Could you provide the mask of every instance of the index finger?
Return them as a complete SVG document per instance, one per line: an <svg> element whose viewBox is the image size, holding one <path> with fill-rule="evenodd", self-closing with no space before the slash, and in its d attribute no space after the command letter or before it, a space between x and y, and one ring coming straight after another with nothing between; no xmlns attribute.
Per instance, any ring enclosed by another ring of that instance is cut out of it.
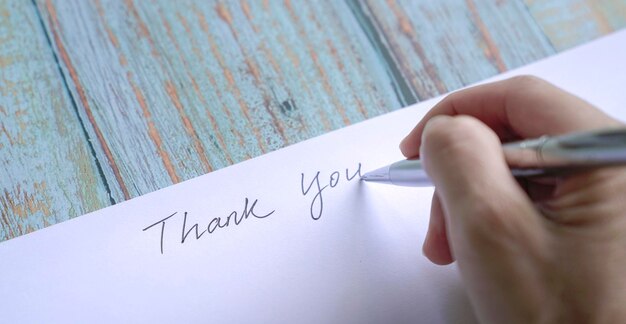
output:
<svg viewBox="0 0 626 324"><path fill-rule="evenodd" d="M505 80L464 89L449 95L433 107L400 144L401 151L407 157L418 157L424 125L435 115L470 115L480 120L493 130L503 142L520 139L559 134L580 130L611 126L620 124L587 102L541 79L530 76L519 76Z"/></svg>

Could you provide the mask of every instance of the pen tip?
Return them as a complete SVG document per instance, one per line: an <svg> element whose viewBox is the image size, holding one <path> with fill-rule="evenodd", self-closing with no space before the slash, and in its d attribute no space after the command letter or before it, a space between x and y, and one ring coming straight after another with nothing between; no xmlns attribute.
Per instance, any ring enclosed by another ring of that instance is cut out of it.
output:
<svg viewBox="0 0 626 324"><path fill-rule="evenodd" d="M384 167L373 171L365 173L365 174L361 176L360 180L365 181L387 182L390 180L389 177L389 167Z"/></svg>

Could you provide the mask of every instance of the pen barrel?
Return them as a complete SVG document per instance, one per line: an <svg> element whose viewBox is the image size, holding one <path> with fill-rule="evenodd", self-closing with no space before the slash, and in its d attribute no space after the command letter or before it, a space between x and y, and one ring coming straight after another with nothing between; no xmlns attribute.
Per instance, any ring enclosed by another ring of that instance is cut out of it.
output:
<svg viewBox="0 0 626 324"><path fill-rule="evenodd" d="M503 146L504 155L508 165L512 168L543 168L547 169L554 168L589 168L626 163L626 129L620 128L592 132L578 133L555 137L542 137L537 139L507 144Z"/></svg>
<svg viewBox="0 0 626 324"><path fill-rule="evenodd" d="M421 160L402 160L404 161L399 161L390 165L389 170L389 178L391 183L395 185L404 186L417 187L432 186L432 183L422 166Z"/></svg>

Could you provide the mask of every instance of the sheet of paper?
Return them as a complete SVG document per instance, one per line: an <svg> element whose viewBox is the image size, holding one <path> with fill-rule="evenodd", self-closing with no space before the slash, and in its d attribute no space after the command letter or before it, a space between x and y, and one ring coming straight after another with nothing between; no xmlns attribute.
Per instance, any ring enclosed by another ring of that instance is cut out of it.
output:
<svg viewBox="0 0 626 324"><path fill-rule="evenodd" d="M441 267L430 264L420 252L427 226L432 189L401 188L358 182L359 174L402 158L396 145L438 99L426 102L315 138L304 142L0 244L0 317L8 323L160 322L267 323L285 322L302 323L470 323L475 321L455 265ZM595 42L507 74L531 73L546 78L602 107L624 121L626 97L626 32L621 32Z"/></svg>

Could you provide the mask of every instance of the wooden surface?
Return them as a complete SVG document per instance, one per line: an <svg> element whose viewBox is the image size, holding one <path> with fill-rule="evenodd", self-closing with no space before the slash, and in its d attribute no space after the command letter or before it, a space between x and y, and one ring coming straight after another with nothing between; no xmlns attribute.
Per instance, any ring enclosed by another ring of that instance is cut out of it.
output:
<svg viewBox="0 0 626 324"><path fill-rule="evenodd" d="M0 240L5 240L111 204L103 181L92 153L93 149L88 140L66 88L34 6L26 1L0 1Z"/></svg>
<svg viewBox="0 0 626 324"><path fill-rule="evenodd" d="M303 140L420 101L541 58L626 26L626 0L467 1L355 0L336 1L256 0L219 1L117 0L0 0L0 240L4 240L248 159Z"/></svg>

